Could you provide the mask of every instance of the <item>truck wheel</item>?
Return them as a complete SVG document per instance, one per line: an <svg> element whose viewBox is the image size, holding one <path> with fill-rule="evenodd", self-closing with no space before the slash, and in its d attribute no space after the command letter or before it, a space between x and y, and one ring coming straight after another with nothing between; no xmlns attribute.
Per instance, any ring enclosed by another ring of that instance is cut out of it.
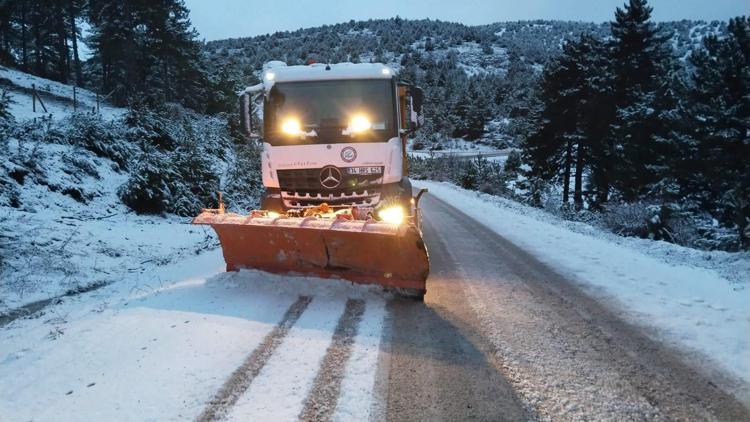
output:
<svg viewBox="0 0 750 422"><path fill-rule="evenodd" d="M404 288L392 288L387 290L391 291L394 295L407 300L412 300L416 302L424 302L424 298L426 290L422 289Z"/></svg>
<svg viewBox="0 0 750 422"><path fill-rule="evenodd" d="M411 200L413 194L412 185L409 178L403 177L400 183L399 183L402 191L400 197L402 206L410 213L413 213L414 211L412 208Z"/></svg>

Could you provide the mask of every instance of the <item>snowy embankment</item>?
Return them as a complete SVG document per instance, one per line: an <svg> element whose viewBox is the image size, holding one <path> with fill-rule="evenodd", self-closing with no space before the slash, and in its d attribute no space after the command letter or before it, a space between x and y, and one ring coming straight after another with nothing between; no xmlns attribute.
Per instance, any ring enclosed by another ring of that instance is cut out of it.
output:
<svg viewBox="0 0 750 422"><path fill-rule="evenodd" d="M82 417L93 420L194 420L248 357L270 334L301 295L311 300L254 379L227 414L230 420L294 419L302 412L347 301L360 300L365 304L347 362L337 362L343 370L340 396L331 411L334 420L367 420L371 415L379 345L385 313L385 299L372 288L313 278L291 278L255 271L222 273L223 260L218 250L161 267L139 280L131 279L65 300L40 318L15 321L0 332L0 408L0 415L8 420L73 420Z"/></svg>
<svg viewBox="0 0 750 422"><path fill-rule="evenodd" d="M414 158L440 158L447 157L459 159L473 159L477 157L482 157L488 160L502 164L507 160L508 156L513 150L512 148L498 149L485 145L480 144L479 146L472 144L474 148L457 147L459 148L448 148L440 150L409 150L408 155Z"/></svg>
<svg viewBox="0 0 750 422"><path fill-rule="evenodd" d="M0 169L15 175L19 206L0 206L0 238L8 242L0 247L4 254L0 274L0 316L29 303L100 285L148 274L155 267L195 253L209 245L215 245L211 231L205 228L188 226L187 218L138 216L122 204L117 196L117 189L127 178L127 174L113 169L113 163L80 147L39 142L23 144L12 138L7 145L8 156L0 159ZM28 173L16 162L32 162L41 171L37 174Z"/></svg>
<svg viewBox="0 0 750 422"><path fill-rule="evenodd" d="M478 155L489 156L494 156L501 155L506 156L511 150L510 148L502 149L498 149L493 146L482 143L467 141L463 139L458 138L454 139L445 139L440 144L441 150L431 150L427 149L417 150L413 150L414 140L410 140L407 146L407 150L410 155L417 157L425 158L439 156L474 157Z"/></svg>
<svg viewBox="0 0 750 422"><path fill-rule="evenodd" d="M131 175L123 162L135 159L136 143L126 138L120 119L128 110L102 105L100 114L82 114L96 105L96 94L77 88L78 114L74 115L73 87L0 66L0 90L7 89L12 99L10 111L15 121L10 138L0 142L0 325L15 317L38 309L44 301L148 274L156 267L194 254L209 247L218 247L211 230L203 227L188 226L190 219L171 216L140 216L125 207L118 196L118 190ZM39 89L49 112L44 114L38 104L36 113L31 112L32 85ZM53 120L36 118L51 115Z"/></svg>
<svg viewBox="0 0 750 422"><path fill-rule="evenodd" d="M698 251L663 242L619 237L584 224L567 222L536 209L501 198L461 189L446 183L419 181L415 185L428 188L431 194L460 209L495 232L535 255L539 259L569 278L579 283L592 295L613 302L630 321L657 331L670 345L699 352L746 382L750 384L750 290L750 254Z"/></svg>
<svg viewBox="0 0 750 422"><path fill-rule="evenodd" d="M0 66L0 91L7 90L8 94L12 101L9 108L10 113L18 120L51 115L57 119L65 117L74 112L74 106L73 101L74 97L73 86L35 76L16 70ZM75 96L77 103L77 111L82 112L96 111L97 101L97 96L94 92L81 88L76 88ZM103 117L110 119L123 115L126 110L108 105L105 100L100 98L99 111ZM34 111L31 91L35 87L47 110L47 113L38 102Z"/></svg>

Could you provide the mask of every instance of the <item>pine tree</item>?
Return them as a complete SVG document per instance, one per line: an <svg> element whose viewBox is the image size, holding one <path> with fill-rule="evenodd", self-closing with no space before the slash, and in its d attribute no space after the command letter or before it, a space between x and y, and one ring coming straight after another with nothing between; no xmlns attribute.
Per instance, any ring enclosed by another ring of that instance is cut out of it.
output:
<svg viewBox="0 0 750 422"><path fill-rule="evenodd" d="M9 1L2 1L0 4L0 64L7 65L14 65L16 61L13 53L13 49L18 40L18 32L15 26L14 17L17 8L15 4Z"/></svg>
<svg viewBox="0 0 750 422"><path fill-rule="evenodd" d="M466 124L467 128L467 138L471 140L475 140L481 137L485 132L485 125L489 114L490 104L490 100L487 94L487 91L481 81L473 81L469 86L466 94L471 102L468 112Z"/></svg>
<svg viewBox="0 0 750 422"><path fill-rule="evenodd" d="M201 140L196 137L192 127L187 126L183 137L171 158L171 165L175 173L174 179L170 180L170 190L172 194L169 205L168 211L179 215L188 216L195 215L203 208L211 206L216 200L216 194L219 189L219 177L213 169L215 164L212 155L208 154L200 144Z"/></svg>
<svg viewBox="0 0 750 422"><path fill-rule="evenodd" d="M544 181L562 180L562 203L567 205L572 191L575 207L580 210L584 205L584 173L590 173L589 184L596 194L589 202L596 204L607 200L609 185L608 175L612 167L612 149L609 143L609 124L613 110L608 92L611 83L606 47L601 41L585 33L578 40L567 42L563 48L563 54L549 63L545 68L538 94L543 107L540 113L536 115L537 131L525 143L526 157L532 165L532 174Z"/></svg>
<svg viewBox="0 0 750 422"><path fill-rule="evenodd" d="M75 75L75 81L78 86L82 85L84 81L83 80L81 63L79 55L78 42L81 36L81 30L77 23L83 14L85 10L86 3L85 0L68 0L67 9L67 17L70 30L69 34L71 43L72 53L73 74Z"/></svg>
<svg viewBox="0 0 750 422"><path fill-rule="evenodd" d="M53 39L55 52L55 79L63 83L68 83L70 72L69 60L70 56L68 44L69 32L69 27L66 21L68 10L65 3L56 1L49 3L49 10L53 16L51 20L53 25L53 29L51 33Z"/></svg>
<svg viewBox="0 0 750 422"><path fill-rule="evenodd" d="M237 105L237 96L236 92L243 86L243 79L242 75L239 71L240 66L231 60L227 65L223 66L218 72L218 74L212 74L209 80L210 88L204 104L206 112L210 114L222 112L235 112Z"/></svg>
<svg viewBox="0 0 750 422"><path fill-rule="evenodd" d="M127 182L118 189L118 195L124 204L138 213L157 214L167 211L172 193L170 188L171 182L176 176L170 166L165 166L169 159L168 155L153 148L146 148L133 169Z"/></svg>
<svg viewBox="0 0 750 422"><path fill-rule="evenodd" d="M30 37L28 46L24 46L28 51L30 58L33 62L31 69L34 74L51 79L60 78L62 73L59 64L63 59L61 51L61 44L58 22L55 12L57 5L53 0L33 0L26 2L27 9L24 23Z"/></svg>
<svg viewBox="0 0 750 422"><path fill-rule="evenodd" d="M244 213L254 209L258 208L260 204L258 200L263 190L261 170L259 165L260 161L261 148L256 143L245 145L237 145L235 150L236 152L235 160L230 166L227 172L226 182L223 189L228 207Z"/></svg>
<svg viewBox="0 0 750 422"><path fill-rule="evenodd" d="M460 138L468 135L470 131L469 120L469 116L472 106L473 97L469 95L470 89L468 89L465 93L459 97L451 111L451 115L454 127L453 129L452 136Z"/></svg>
<svg viewBox="0 0 750 422"><path fill-rule="evenodd" d="M18 7L18 25L20 28L20 41L21 58L20 62L21 68L25 72L29 70L28 39L28 3L22 0L21 3Z"/></svg>
<svg viewBox="0 0 750 422"><path fill-rule="evenodd" d="M747 229L750 224L750 132L750 24L747 17L739 17L729 21L727 37L722 39L712 35L704 39L702 48L693 52L689 59L695 68L688 93L688 101L684 111L686 121L691 123L682 134L681 145L687 160L679 175L683 194L698 201L702 208L726 225L737 227L739 236L746 246L750 246Z"/></svg>
<svg viewBox="0 0 750 422"><path fill-rule="evenodd" d="M563 204L567 204L569 199L571 171L572 170L574 146L577 139L576 127L580 88L579 74L573 56L572 44L568 43L564 47L563 55L549 63L545 68L538 94L544 106L537 118L539 130L524 143L525 157L532 166L532 175L546 181L559 180L563 181Z"/></svg>
<svg viewBox="0 0 750 422"><path fill-rule="evenodd" d="M615 103L617 108L614 121L611 126L613 140L618 146L618 155L615 161L615 176L614 183L626 200L634 200L647 194L664 174L660 170L667 158L662 148L655 143L655 138L664 130L661 107L667 102L663 97L669 92L667 75L672 73L672 65L667 43L667 37L659 33L656 27L650 20L652 9L645 0L630 0L624 9L616 8L615 21L611 23Z"/></svg>
<svg viewBox="0 0 750 422"><path fill-rule="evenodd" d="M190 11L185 7L183 0L160 0L151 2L140 11L146 30L144 37L144 50L151 58L150 68L146 77L146 84L151 91L155 90L163 95L164 99L168 101L179 100L193 108L200 108L200 99L206 81L201 69L199 45L195 40L198 35L192 27L188 16Z"/></svg>
<svg viewBox="0 0 750 422"><path fill-rule="evenodd" d="M588 171L588 188L591 192L589 203L592 208L599 208L608 201L611 184L611 175L614 164L614 146L610 134L610 124L614 118L615 110L611 88L613 79L609 50L604 42L588 34L582 34L576 45L576 60L581 69L580 79L581 87L578 120L578 129L583 137L583 145L577 150L576 165L574 202L579 209L583 204L583 172Z"/></svg>
<svg viewBox="0 0 750 422"><path fill-rule="evenodd" d="M132 92L142 90L143 86L143 78L137 78L138 69L145 64L141 56L145 53L141 50L142 42L142 35L137 32L138 20L135 8L135 3L112 0L90 0L89 15L89 21L92 25L90 37L86 40L93 53L93 60L97 63L101 74L102 90L105 94L110 95L112 102L118 105L125 105Z"/></svg>
<svg viewBox="0 0 750 422"><path fill-rule="evenodd" d="M178 101L192 108L201 110L205 108L203 99L207 82L200 58L200 46L195 40L197 34L191 27L187 9L182 0L169 0L122 2L115 0L90 0L89 19L92 24L92 35L87 42L93 51L94 60L98 63L102 78L103 91L112 93L112 99L115 104L124 105L134 96L149 97L149 102L156 104L166 101Z"/></svg>

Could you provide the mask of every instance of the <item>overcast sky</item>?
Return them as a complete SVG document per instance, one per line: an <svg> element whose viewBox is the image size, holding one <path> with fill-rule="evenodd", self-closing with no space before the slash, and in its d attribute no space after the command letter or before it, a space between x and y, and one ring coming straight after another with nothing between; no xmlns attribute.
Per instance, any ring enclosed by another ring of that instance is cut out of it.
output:
<svg viewBox="0 0 750 422"><path fill-rule="evenodd" d="M191 21L199 32L201 39L211 40L250 36L344 22L351 19L362 20L394 17L398 15L405 18L427 18L458 22L473 25L504 21L539 19L575 20L601 22L611 20L616 6L622 5L625 0L431 0L373 0L357 1L335 0L263 0L184 0L191 13ZM723 20L739 15L750 13L750 0L651 0L655 20L678 20L682 19Z"/></svg>

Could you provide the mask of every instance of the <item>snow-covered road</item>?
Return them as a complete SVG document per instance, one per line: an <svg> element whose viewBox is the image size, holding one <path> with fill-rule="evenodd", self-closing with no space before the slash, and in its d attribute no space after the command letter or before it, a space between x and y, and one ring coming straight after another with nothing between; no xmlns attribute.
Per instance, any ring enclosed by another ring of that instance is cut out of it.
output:
<svg viewBox="0 0 750 422"><path fill-rule="evenodd" d="M223 261L219 250L181 258L132 279L119 280L94 291L65 298L27 319L18 319L0 329L0 420L287 420L540 419L544 420L698 418L734 420L750 418L747 408L733 394L742 395L743 384L715 368L717 363L689 341L702 332L691 327L665 332L662 325L681 318L713 318L713 310L699 315L696 307L649 307L648 294L639 299L619 278L621 272L653 294L663 281L666 296L674 278L688 286L722 279L710 270L654 263L634 249L539 219L532 212L490 203L475 194L438 184L428 184L433 193L425 199L425 238L432 261L425 304L396 298L373 287L334 280L273 275L256 271L222 273ZM745 337L733 327L743 327L747 320L716 327L710 335L725 346L713 345L719 357L741 358ZM719 314L746 317L736 306L744 299L713 297L723 284L699 290L712 306L720 300L726 309ZM567 242L588 242L586 249ZM673 333L686 332L684 343ZM649 274L644 263L657 267ZM626 262L641 263L629 269ZM189 227L174 223L175 230Z"/></svg>
<svg viewBox="0 0 750 422"><path fill-rule="evenodd" d="M339 420L368 419L371 400L374 376L384 313L384 297L371 289L329 280L281 277L254 271L200 275L207 268L220 268L221 255L216 251L194 259L190 266L197 276L175 274L176 282L152 292L119 295L111 291L95 293L53 307L38 319L16 322L5 328L0 341L0 420L176 420L195 419L206 412L207 403L219 394L233 373L249 359L258 372L255 379L247 379L228 412L216 412L232 420L293 419L302 413L308 401L317 399L308 395L348 301L362 301L362 314L351 328L356 335L343 362L334 362L349 369L333 382L341 384L344 393L317 404L339 406L328 412ZM301 296L306 298L296 317L280 335L278 329ZM259 359L252 352L269 343L275 347Z"/></svg>

